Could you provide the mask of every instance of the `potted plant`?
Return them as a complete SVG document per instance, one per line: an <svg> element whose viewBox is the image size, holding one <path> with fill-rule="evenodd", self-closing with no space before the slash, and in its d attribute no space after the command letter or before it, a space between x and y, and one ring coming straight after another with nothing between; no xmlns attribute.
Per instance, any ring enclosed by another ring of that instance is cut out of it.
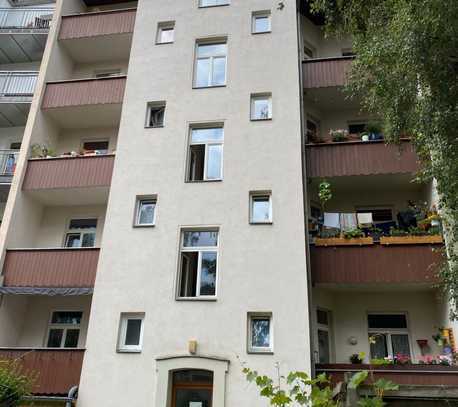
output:
<svg viewBox="0 0 458 407"><path fill-rule="evenodd" d="M366 130L365 132L361 133L361 140L365 142L369 141L369 134Z"/></svg>
<svg viewBox="0 0 458 407"><path fill-rule="evenodd" d="M382 127L380 123L378 122L371 122L367 124L367 131L369 136L369 140L373 141L374 140L382 140L383 138L382 131Z"/></svg>
<svg viewBox="0 0 458 407"><path fill-rule="evenodd" d="M382 236L380 239L380 243L385 245L394 244L429 244L442 243L443 239L441 235L436 232L438 231L434 229L429 232L417 227L411 227L407 230L400 229L391 227L390 230L390 236Z"/></svg>
<svg viewBox="0 0 458 407"><path fill-rule="evenodd" d="M330 130L329 134L333 142L343 142L348 140L349 136L349 134L347 130L343 129L339 129L335 130Z"/></svg>
<svg viewBox="0 0 458 407"><path fill-rule="evenodd" d="M352 354L349 359L352 364L362 364L364 361L365 357L365 353L364 352L360 352L358 353Z"/></svg>

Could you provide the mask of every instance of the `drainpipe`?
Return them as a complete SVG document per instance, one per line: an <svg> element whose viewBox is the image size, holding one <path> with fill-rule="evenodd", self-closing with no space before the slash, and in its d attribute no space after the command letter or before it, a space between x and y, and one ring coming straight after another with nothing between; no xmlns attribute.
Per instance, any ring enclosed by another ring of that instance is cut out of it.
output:
<svg viewBox="0 0 458 407"><path fill-rule="evenodd" d="M69 390L68 394L68 398L66 402L66 407L72 407L74 401L76 400L78 391L78 386L74 386Z"/></svg>
<svg viewBox="0 0 458 407"><path fill-rule="evenodd" d="M313 307L312 298L312 290L311 267L309 241L308 214L308 195L307 184L308 180L307 176L306 157L306 143L307 143L305 127L305 118L303 94L303 80L302 57L302 51L301 47L302 41L302 29L300 8L302 0L296 0L297 32L298 56L299 83L300 117L301 136L302 174L303 199L304 211L304 229L306 237L305 241L306 267L306 272L308 296L309 324L310 358L311 372L311 376L315 377L314 345L313 324L312 311Z"/></svg>

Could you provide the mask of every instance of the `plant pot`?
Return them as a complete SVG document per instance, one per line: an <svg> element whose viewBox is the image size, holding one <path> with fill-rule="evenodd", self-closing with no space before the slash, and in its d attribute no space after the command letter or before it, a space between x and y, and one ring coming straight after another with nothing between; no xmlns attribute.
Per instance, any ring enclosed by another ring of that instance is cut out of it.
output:
<svg viewBox="0 0 458 407"><path fill-rule="evenodd" d="M380 244L386 245L395 244L434 244L443 243L443 239L441 235L427 235L423 236L384 236L380 238Z"/></svg>
<svg viewBox="0 0 458 407"><path fill-rule="evenodd" d="M369 135L363 135L361 138L361 140L365 142L369 141Z"/></svg>
<svg viewBox="0 0 458 407"><path fill-rule="evenodd" d="M354 238L350 239L340 238L315 238L315 246L343 246L360 245L358 246L365 245L373 245L373 237L365 237L363 238Z"/></svg>

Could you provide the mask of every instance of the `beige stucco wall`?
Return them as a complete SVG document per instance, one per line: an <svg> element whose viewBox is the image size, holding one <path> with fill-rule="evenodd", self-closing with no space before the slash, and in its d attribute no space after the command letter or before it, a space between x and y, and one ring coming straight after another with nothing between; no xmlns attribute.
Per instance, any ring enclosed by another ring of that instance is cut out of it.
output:
<svg viewBox="0 0 458 407"><path fill-rule="evenodd" d="M421 355L420 349L416 341L420 339L427 339L431 349L431 354L436 355L440 353L432 337L443 324L438 315L441 306L439 299L434 291L387 291L383 292L359 291L333 291L315 288L313 292L314 309L313 314L315 328L313 334L316 335L316 307L331 311L332 315L335 359L333 361L337 363L349 363L349 358L352 354L362 352L366 353L366 362L369 362L370 354L368 337L367 316L368 312L405 312L407 316L412 355L416 362ZM347 339L354 336L357 340L357 345L351 345ZM316 339L314 352L317 352Z"/></svg>
<svg viewBox="0 0 458 407"><path fill-rule="evenodd" d="M188 340L194 337L199 343L198 353L226 358L231 361L226 383L226 406L263 406L254 388L247 386L238 357L252 367L271 375L275 375L275 363L280 361L283 371L298 369L309 371L309 350L304 228L301 183L299 97L295 5L289 4L281 11L269 0L233 0L228 7L197 9L197 2L172 2L161 0L152 7L148 0L139 3L125 99L120 127L115 168L100 259L78 406L96 406L107 402L105 395L110 393L110 406L150 406L166 389L157 387L154 359L160 356L186 353ZM217 301L175 301L179 234L180 226L215 225L220 228L220 249ZM224 182L184 184L189 123L205 123L213 121L224 122ZM211 36L228 36L227 86L223 88L192 90L192 83L195 40ZM275 355L248 355L246 351L246 320L248 311L271 311L274 319ZM146 313L143 352L135 356L115 353L118 331L119 313L138 310ZM273 226L249 226L248 221L248 199L250 190L273 190ZM157 223L155 229L132 229L132 220L136 194L158 194ZM273 121L249 122L250 93L273 92ZM146 102L167 100L165 127L160 129L144 129ZM251 12L266 9L272 10L272 34L251 36ZM154 46L154 38L158 22L176 21L175 42L169 45ZM110 369L110 375L99 375L100 369ZM130 374L134 370L140 373L133 382Z"/></svg>

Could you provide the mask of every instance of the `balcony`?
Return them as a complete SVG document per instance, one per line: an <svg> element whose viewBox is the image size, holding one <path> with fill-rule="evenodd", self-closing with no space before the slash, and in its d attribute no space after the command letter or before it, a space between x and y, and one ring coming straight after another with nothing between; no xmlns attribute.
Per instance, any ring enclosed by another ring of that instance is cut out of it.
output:
<svg viewBox="0 0 458 407"><path fill-rule="evenodd" d="M3 284L0 288L0 293L9 294L66 295L80 295L92 293L95 279L100 249L92 248L69 249L65 248L53 248L51 249L15 249L7 250L3 270Z"/></svg>
<svg viewBox="0 0 458 407"><path fill-rule="evenodd" d="M1 37L0 46L0 64L39 61L43 54L50 25L54 10L53 8L0 8L0 33Z"/></svg>
<svg viewBox="0 0 458 407"><path fill-rule="evenodd" d="M404 141L399 145L387 145L382 141L373 141L369 142L355 141L350 142L338 142L318 144L306 144L307 175L310 177L326 177L370 175L396 174L407 173L412 174L418 171L419 167L418 162L418 158L410 142Z"/></svg>
<svg viewBox="0 0 458 407"><path fill-rule="evenodd" d="M82 79L47 83L42 104L42 109L48 114L63 128L77 128L97 126L100 127L116 127L119 123L126 82L126 76L113 77L93 79Z"/></svg>
<svg viewBox="0 0 458 407"><path fill-rule="evenodd" d="M84 354L84 349L74 349L70 350L66 349L20 348L0 348L0 360L17 360L23 368L25 372L38 372L38 379L32 391L34 395L66 396L72 387L79 384Z"/></svg>
<svg viewBox="0 0 458 407"><path fill-rule="evenodd" d="M27 192L43 203L50 205L69 205L98 204L107 202L112 177L115 155L91 155L85 156L35 159L29 159L22 189Z"/></svg>
<svg viewBox="0 0 458 407"><path fill-rule="evenodd" d="M26 123L38 76L38 72L20 71L0 71L0 127L5 127L24 126Z"/></svg>
<svg viewBox="0 0 458 407"><path fill-rule="evenodd" d="M86 13L63 16L59 37L60 42L64 45L74 60L80 63L85 63L112 60L128 60L130 52L133 32L135 23L136 13L136 9L120 9L107 11Z"/></svg>
<svg viewBox="0 0 458 407"><path fill-rule="evenodd" d="M333 87L340 87L346 84L347 80L347 75L354 57L337 57L335 58L310 59L303 61L303 68L304 88L307 89Z"/></svg>
<svg viewBox="0 0 458 407"><path fill-rule="evenodd" d="M383 378L394 382L400 386L400 390L394 394L390 394L390 396L403 397L420 397L425 398L448 397L458 397L458 366L424 365L398 365L380 366L345 364L318 364L316 367L316 374L325 373L332 377L332 383L343 382L345 373L354 373L364 370L372 370L375 380ZM427 391L427 393L419 393L422 389Z"/></svg>
<svg viewBox="0 0 458 407"><path fill-rule="evenodd" d="M312 279L315 285L345 285L349 286L356 285L376 285L415 284L431 286L438 282L436 275L437 267L440 263L442 258L440 251L442 244L438 243L424 244L394 245L371 244L358 246L356 242L354 245L342 246L311 246L311 259Z"/></svg>

